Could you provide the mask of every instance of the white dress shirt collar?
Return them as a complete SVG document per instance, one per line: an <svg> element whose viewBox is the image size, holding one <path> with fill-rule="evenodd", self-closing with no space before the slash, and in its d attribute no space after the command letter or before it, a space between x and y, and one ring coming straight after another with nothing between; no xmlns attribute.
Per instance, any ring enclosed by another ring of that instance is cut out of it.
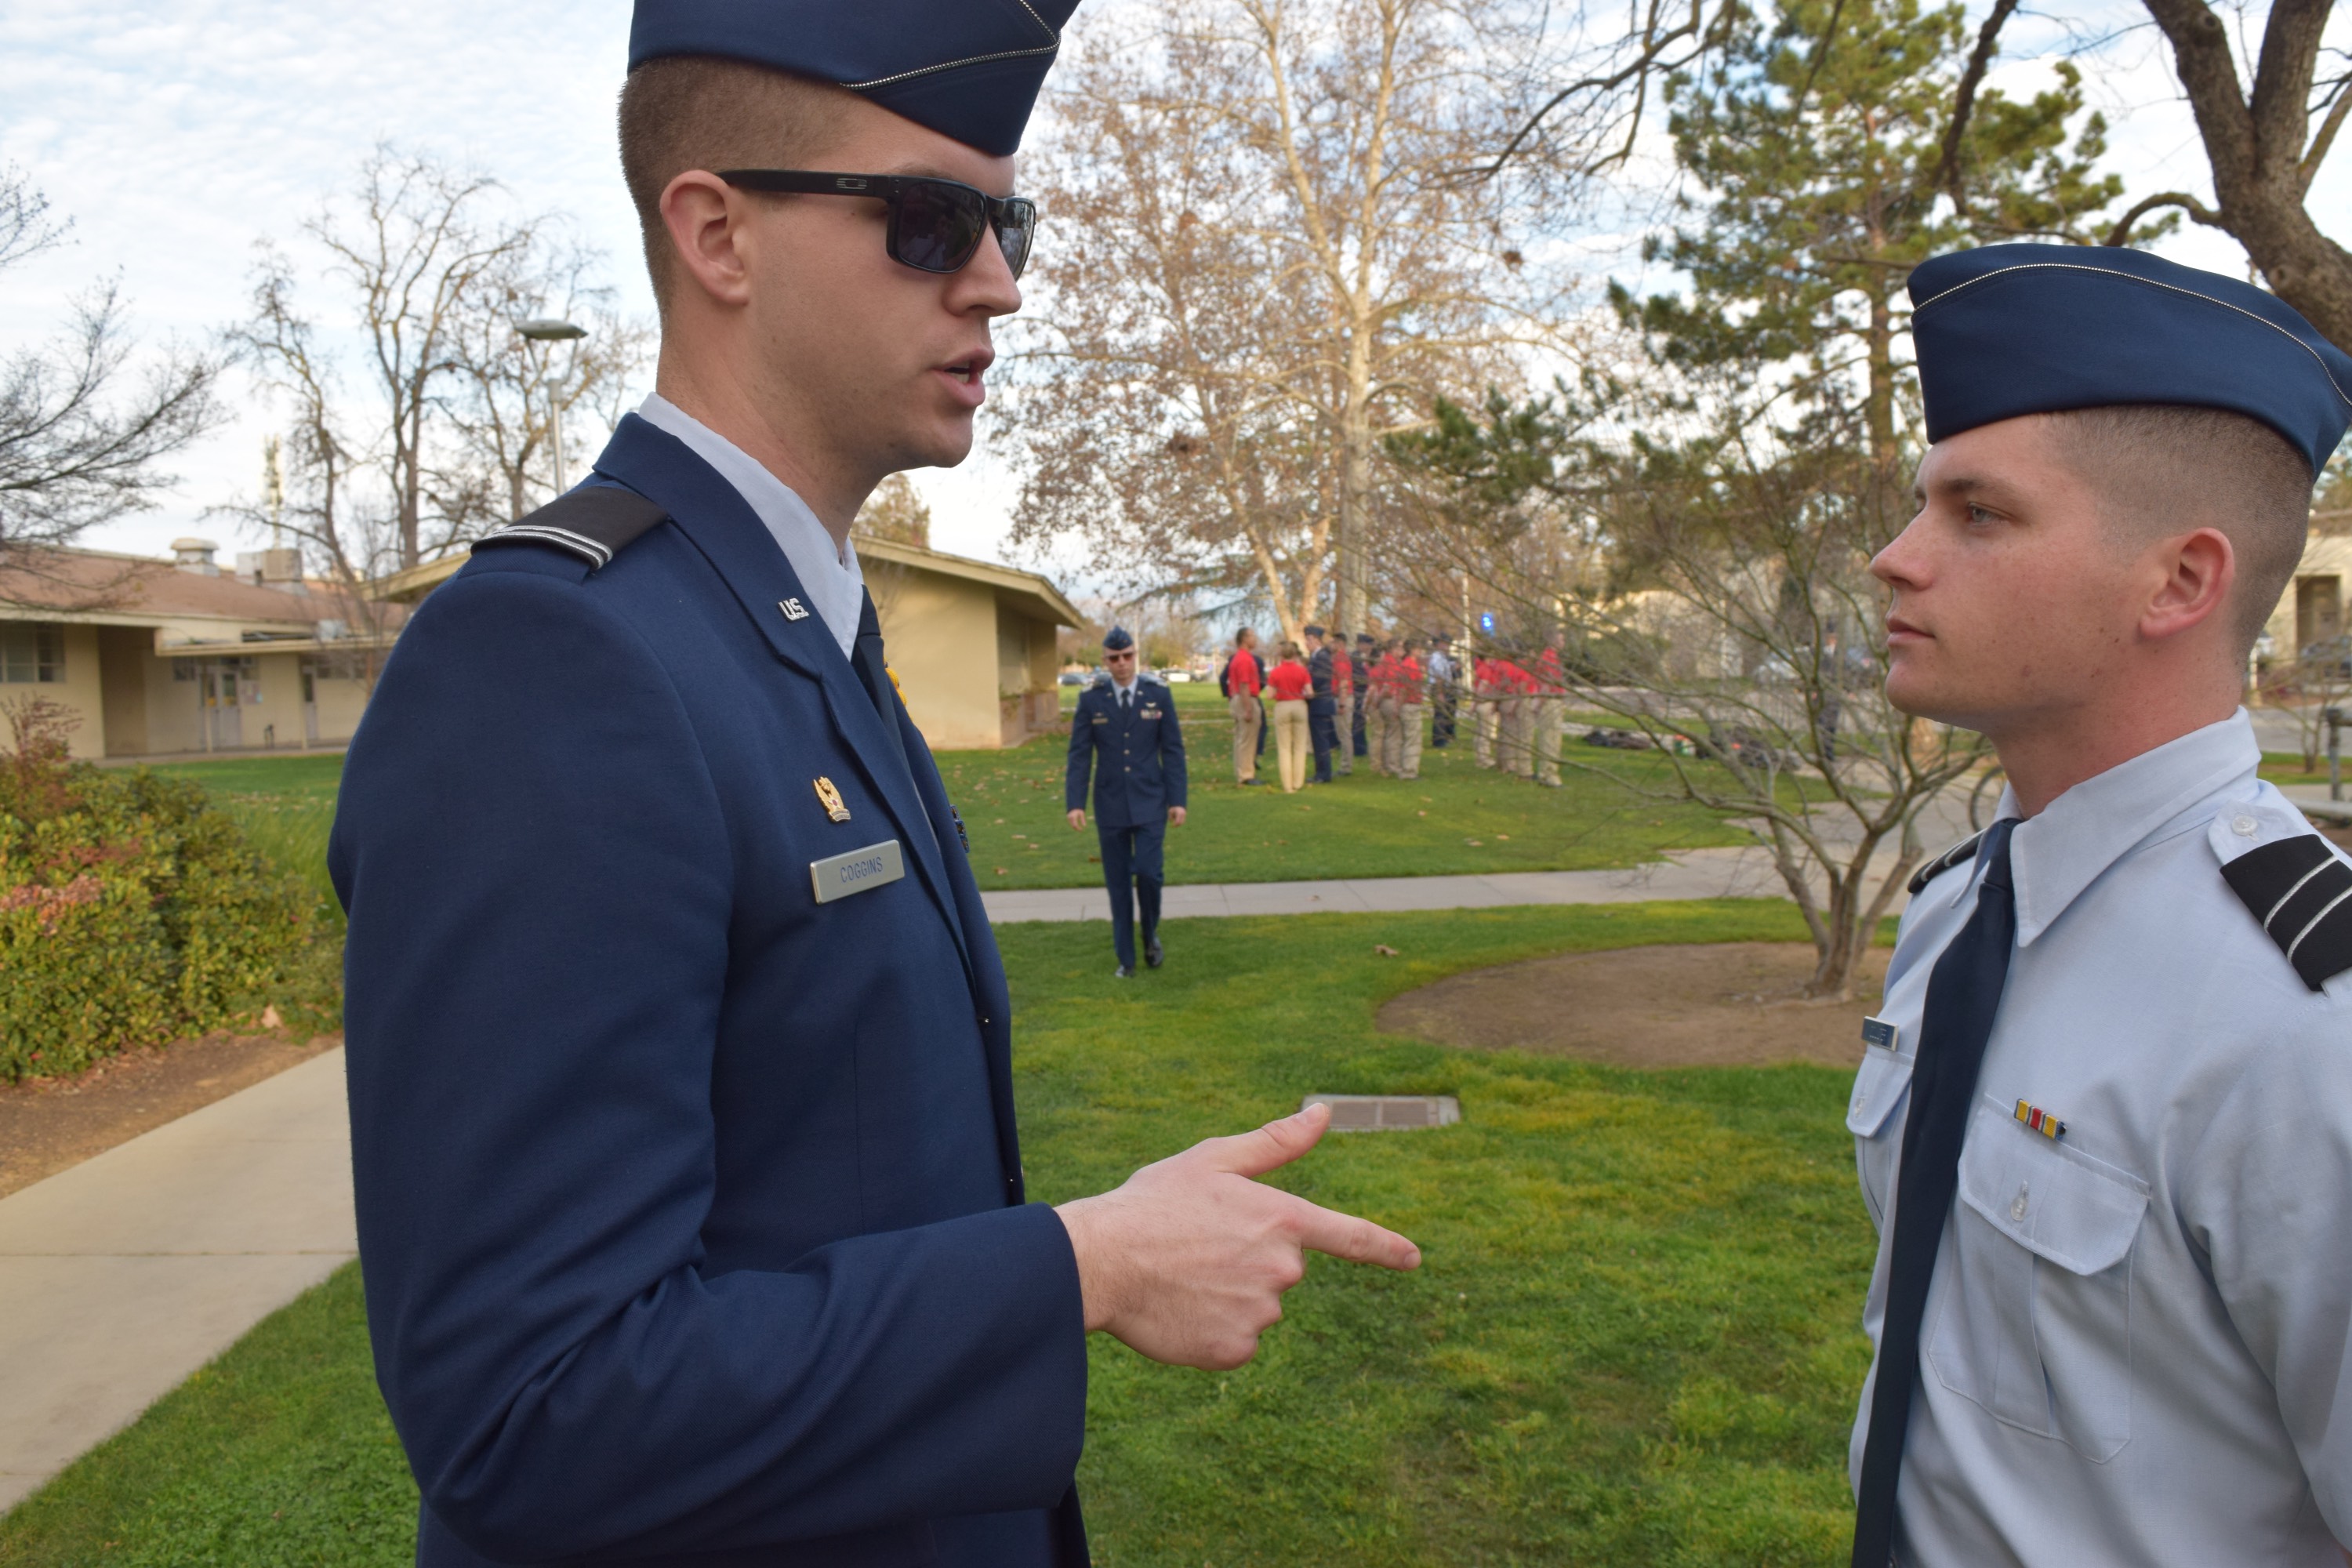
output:
<svg viewBox="0 0 2352 1568"><path fill-rule="evenodd" d="M847 657L853 650L859 624L865 589L855 547L846 541L836 546L829 532L800 497L741 448L656 394L648 395L637 410L638 416L681 441L734 486L782 549L814 608Z"/></svg>
<svg viewBox="0 0 2352 1568"><path fill-rule="evenodd" d="M2011 852L2019 944L2022 948L2052 926L2078 896L2114 863L2189 809L2240 783L2252 784L2262 758L2248 713L2242 708L2231 717L2178 738L2073 786L2015 830ZM2012 790L2004 790L1996 817L2016 817L2021 815Z"/></svg>

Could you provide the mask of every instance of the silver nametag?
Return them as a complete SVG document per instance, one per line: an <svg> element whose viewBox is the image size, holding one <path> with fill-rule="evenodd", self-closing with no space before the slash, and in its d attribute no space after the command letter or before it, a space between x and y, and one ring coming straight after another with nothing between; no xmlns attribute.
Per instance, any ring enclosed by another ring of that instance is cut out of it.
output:
<svg viewBox="0 0 2352 1568"><path fill-rule="evenodd" d="M864 891L903 879L905 872L900 843L894 839L810 863L815 901L821 904Z"/></svg>
<svg viewBox="0 0 2352 1568"><path fill-rule="evenodd" d="M1899 1030L1891 1023L1879 1017L1867 1017L1863 1021L1862 1037L1865 1046L1875 1046L1891 1052L1896 1051L1898 1047Z"/></svg>

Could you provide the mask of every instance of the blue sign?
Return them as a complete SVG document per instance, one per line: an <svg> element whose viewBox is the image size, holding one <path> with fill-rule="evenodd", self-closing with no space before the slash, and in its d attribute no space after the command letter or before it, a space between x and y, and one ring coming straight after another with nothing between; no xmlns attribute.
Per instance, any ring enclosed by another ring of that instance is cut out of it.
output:
<svg viewBox="0 0 2352 1568"><path fill-rule="evenodd" d="M1479 615L1478 621L1481 631L1490 634L1495 630L1496 621L1492 612L1483 612Z"/></svg>

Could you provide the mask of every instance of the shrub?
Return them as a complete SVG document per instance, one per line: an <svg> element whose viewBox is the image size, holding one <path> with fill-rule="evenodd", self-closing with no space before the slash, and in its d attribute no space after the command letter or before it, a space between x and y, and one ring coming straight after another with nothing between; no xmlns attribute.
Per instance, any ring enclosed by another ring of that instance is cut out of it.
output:
<svg viewBox="0 0 2352 1568"><path fill-rule="evenodd" d="M76 1071L115 1051L215 1028L269 999L273 986L317 969L313 938L320 917L316 893L255 854L235 822L210 805L201 785L147 773L110 771L68 759L68 724L53 702L33 698L9 706L15 749L0 764L0 1081Z"/></svg>

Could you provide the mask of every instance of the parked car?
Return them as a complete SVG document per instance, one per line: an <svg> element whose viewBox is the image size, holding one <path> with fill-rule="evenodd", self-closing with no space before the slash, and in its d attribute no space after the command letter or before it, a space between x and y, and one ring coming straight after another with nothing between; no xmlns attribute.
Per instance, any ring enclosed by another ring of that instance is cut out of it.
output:
<svg viewBox="0 0 2352 1568"><path fill-rule="evenodd" d="M2346 635L2303 646L2298 658L2307 672L2320 673L2338 679L2352 678L2352 635Z"/></svg>
<svg viewBox="0 0 2352 1568"><path fill-rule="evenodd" d="M1158 672L1159 679L1169 684L1192 682L1195 678L1189 669L1178 668L1171 668Z"/></svg>

